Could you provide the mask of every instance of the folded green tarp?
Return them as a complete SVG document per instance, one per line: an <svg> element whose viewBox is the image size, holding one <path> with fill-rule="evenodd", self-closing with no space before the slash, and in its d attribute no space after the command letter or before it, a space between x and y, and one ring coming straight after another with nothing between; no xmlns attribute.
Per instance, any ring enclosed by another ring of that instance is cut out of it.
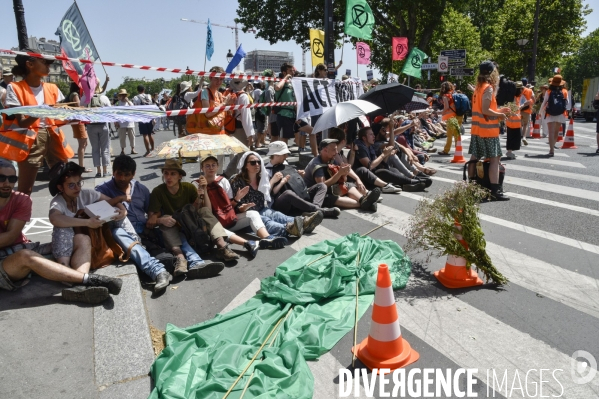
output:
<svg viewBox="0 0 599 399"><path fill-rule="evenodd" d="M331 349L354 326L356 281L359 276L359 308L361 317L373 301L379 264L386 263L389 267L394 289L404 289L410 274L410 260L396 243L353 234L334 240L328 240L303 249L278 267L275 276L261 280L261 293L227 314L219 314L211 320L184 329L168 324L166 332L166 347L152 365L150 373L156 385L149 399L222 398L256 353L279 321L284 320L228 397L232 399L240 398L245 388L244 399L259 398L313 398L314 379L305 360L314 360Z"/></svg>

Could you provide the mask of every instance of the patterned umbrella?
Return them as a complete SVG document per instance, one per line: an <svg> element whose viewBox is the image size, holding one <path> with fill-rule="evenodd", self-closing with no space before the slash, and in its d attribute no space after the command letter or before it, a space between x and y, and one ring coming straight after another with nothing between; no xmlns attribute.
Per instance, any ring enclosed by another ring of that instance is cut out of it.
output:
<svg viewBox="0 0 599 399"><path fill-rule="evenodd" d="M418 96L414 95L409 103L405 104L403 108L407 111L410 112L429 108L430 106L428 102L424 99Z"/></svg>
<svg viewBox="0 0 599 399"><path fill-rule="evenodd" d="M149 122L154 119L166 116L165 112L160 110L154 105L132 106L123 106L92 108L78 107L56 106L40 105L42 106L27 106L2 109L0 112L9 116L19 114L40 118L48 118L61 121L80 121L86 123L119 122L119 123L132 122Z"/></svg>
<svg viewBox="0 0 599 399"><path fill-rule="evenodd" d="M208 155L228 155L248 151L250 149L234 137L225 135L192 134L184 137L171 140L161 144L147 156L150 157L170 158L185 157L204 157Z"/></svg>

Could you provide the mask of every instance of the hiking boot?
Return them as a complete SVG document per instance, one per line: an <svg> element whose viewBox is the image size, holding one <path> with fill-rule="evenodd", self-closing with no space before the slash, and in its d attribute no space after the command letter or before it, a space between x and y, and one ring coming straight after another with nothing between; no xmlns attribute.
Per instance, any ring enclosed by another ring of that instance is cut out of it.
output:
<svg viewBox="0 0 599 399"><path fill-rule="evenodd" d="M195 264L190 267L187 273L187 279L216 277L226 266L221 262L213 262L207 263L203 261Z"/></svg>
<svg viewBox="0 0 599 399"><path fill-rule="evenodd" d="M394 186L390 183L387 184L387 185L382 188L382 192L385 193L397 193L402 191L402 190Z"/></svg>
<svg viewBox="0 0 599 399"><path fill-rule="evenodd" d="M157 275L156 279L156 283L154 287L154 293L156 293L166 289L170 282L170 274L165 270L163 271Z"/></svg>
<svg viewBox="0 0 599 399"><path fill-rule="evenodd" d="M284 237L279 237L269 236L266 238L262 239L259 241L259 245L261 249L270 249L268 248L279 249L284 247L288 244L288 240Z"/></svg>
<svg viewBox="0 0 599 399"><path fill-rule="evenodd" d="M360 208L363 210L370 210L372 204L376 203L380 196L381 192L379 188L378 187L370 191L359 200L360 204Z"/></svg>
<svg viewBox="0 0 599 399"><path fill-rule="evenodd" d="M501 186L502 185L496 184L491 184L491 201L507 201L511 199L507 196L507 195L503 193Z"/></svg>
<svg viewBox="0 0 599 399"><path fill-rule="evenodd" d="M339 216L340 216L341 212L340 208L336 207L332 207L334 208L322 208L321 210L325 218L335 218Z"/></svg>
<svg viewBox="0 0 599 399"><path fill-rule="evenodd" d="M258 243L255 241L247 241L243 244L244 248L248 250L250 257L250 259L254 259L257 255L258 251L260 247Z"/></svg>
<svg viewBox="0 0 599 399"><path fill-rule="evenodd" d="M78 302L90 304L98 304L104 301L110 297L108 288L104 287L97 287L91 286L78 285L70 288L66 288L62 290L62 297L65 301L74 302Z"/></svg>
<svg viewBox="0 0 599 399"><path fill-rule="evenodd" d="M187 273L188 271L188 264L186 259L182 257L178 256L177 256L174 263L174 271L173 275L176 277Z"/></svg>
<svg viewBox="0 0 599 399"><path fill-rule="evenodd" d="M403 190L407 192L417 192L422 191L424 190L426 186L424 182L419 182L415 184L406 184L402 185Z"/></svg>
<svg viewBox="0 0 599 399"><path fill-rule="evenodd" d="M297 216L299 217L295 217L293 222L287 224L286 229L287 233L292 236L295 236L299 238L301 237L304 231L304 219L305 218Z"/></svg>
<svg viewBox="0 0 599 399"><path fill-rule="evenodd" d="M88 282L86 285L89 287L104 287L108 289L109 293L113 295L117 295L120 293L122 286L122 279L118 278L115 278L97 274L88 274Z"/></svg>
<svg viewBox="0 0 599 399"><path fill-rule="evenodd" d="M303 218L304 234L308 234L313 232L313 231L323 220L324 216L322 212L320 211L316 211Z"/></svg>
<svg viewBox="0 0 599 399"><path fill-rule="evenodd" d="M216 256L217 258L226 262L233 261L239 259L239 255L238 255L226 246L227 247L218 248L216 251Z"/></svg>

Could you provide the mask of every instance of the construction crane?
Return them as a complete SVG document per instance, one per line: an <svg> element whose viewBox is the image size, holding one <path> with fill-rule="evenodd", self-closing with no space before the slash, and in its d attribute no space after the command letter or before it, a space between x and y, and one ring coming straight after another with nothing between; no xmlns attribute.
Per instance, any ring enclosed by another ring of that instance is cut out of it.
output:
<svg viewBox="0 0 599 399"><path fill-rule="evenodd" d="M237 27L237 23L235 23L235 26L231 26L214 23L211 22L211 26L215 26L219 27L228 28L233 30L235 34L235 48L236 50L239 46L239 40L238 36L239 28ZM191 19L181 18L181 21L194 23L203 24L207 25L209 23L204 21L199 21ZM248 32L255 33L256 33L256 29L248 29ZM239 66L237 66L237 70L239 71Z"/></svg>

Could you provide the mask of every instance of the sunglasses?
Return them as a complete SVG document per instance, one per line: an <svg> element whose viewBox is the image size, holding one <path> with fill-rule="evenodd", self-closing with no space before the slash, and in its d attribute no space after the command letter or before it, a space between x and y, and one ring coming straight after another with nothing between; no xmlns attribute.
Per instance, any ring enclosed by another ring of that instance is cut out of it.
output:
<svg viewBox="0 0 599 399"><path fill-rule="evenodd" d="M18 176L14 175L7 176L5 175L1 175L0 173L0 183L4 183L8 178L9 183L16 183L18 179Z"/></svg>
<svg viewBox="0 0 599 399"><path fill-rule="evenodd" d="M84 181L82 180L76 183L69 183L67 186L70 190L74 190L76 186L77 187L81 188L84 184Z"/></svg>
<svg viewBox="0 0 599 399"><path fill-rule="evenodd" d="M248 165L249 164L253 166L260 165L261 163L261 161L259 160L250 160L252 161L248 161Z"/></svg>

